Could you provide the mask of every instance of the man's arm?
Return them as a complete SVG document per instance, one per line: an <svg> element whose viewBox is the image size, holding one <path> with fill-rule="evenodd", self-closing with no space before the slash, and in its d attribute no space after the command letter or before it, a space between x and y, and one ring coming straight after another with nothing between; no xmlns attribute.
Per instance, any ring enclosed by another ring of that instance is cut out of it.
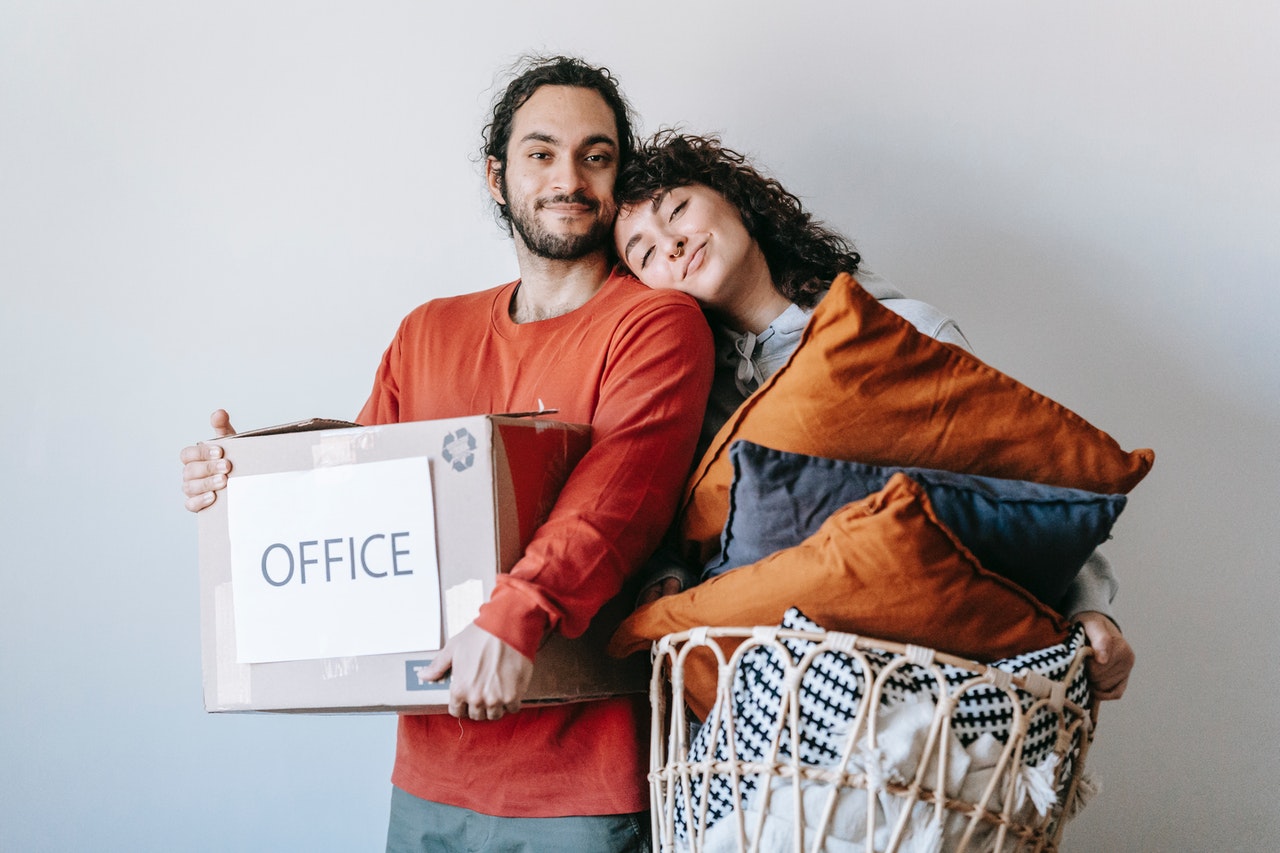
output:
<svg viewBox="0 0 1280 853"><path fill-rule="evenodd" d="M548 634L555 630L571 638L582 633L601 606L620 591L624 583L658 544L672 517L690 466L713 369L712 335L693 300L671 294L628 316L610 338L607 366L600 382L594 416L592 447L573 470L548 518L511 571L500 576L490 600L483 606L475 625L530 660ZM454 653L456 684L461 657ZM468 701L470 716L477 717L477 708Z"/></svg>
<svg viewBox="0 0 1280 853"><path fill-rule="evenodd" d="M525 671L545 638L555 630L570 638L582 634L599 608L622 588L623 583L656 546L673 516L689 469L713 369L711 333L700 310L691 298L671 292L641 291L633 282L625 284L621 304L600 307L606 317L572 341L557 338L548 352L590 352L580 361L557 361L556 369L575 384L561 418L591 423L593 444L571 473L546 521L538 528L517 564L501 575L473 627L454 636L437 657L437 665L425 674L439 678L452 668L451 703L454 713L477 719L495 718L516 708L527 682ZM433 404L414 397L422 387L422 360L431 349L434 334L464 313L474 316L477 300L432 302L407 317L382 358L371 394L357 421L368 425L410 417L439 417ZM536 387L502 390L498 398L536 394ZM476 402L453 395L446 406L465 409Z"/></svg>

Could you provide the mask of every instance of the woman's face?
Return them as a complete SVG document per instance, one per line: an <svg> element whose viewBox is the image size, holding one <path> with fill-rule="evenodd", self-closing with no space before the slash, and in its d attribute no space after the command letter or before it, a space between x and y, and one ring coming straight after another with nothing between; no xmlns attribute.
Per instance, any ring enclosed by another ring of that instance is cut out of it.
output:
<svg viewBox="0 0 1280 853"><path fill-rule="evenodd" d="M704 185L696 184L669 189L654 200L623 207L619 212L615 228L615 243L621 259L641 282L655 289L675 289L689 294L707 308L729 310L742 289L758 279L762 268L767 278L767 266L758 245L748 233L736 208L717 192Z"/></svg>

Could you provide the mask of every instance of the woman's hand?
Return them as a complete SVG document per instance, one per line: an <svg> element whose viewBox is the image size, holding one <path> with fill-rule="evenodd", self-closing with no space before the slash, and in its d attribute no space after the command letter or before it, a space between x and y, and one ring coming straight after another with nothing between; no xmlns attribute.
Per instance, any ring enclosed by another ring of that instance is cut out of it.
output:
<svg viewBox="0 0 1280 853"><path fill-rule="evenodd" d="M667 577L653 583L641 590L637 598L637 606L642 606L664 597L677 594L683 591L684 585L681 579L677 577Z"/></svg>
<svg viewBox="0 0 1280 853"><path fill-rule="evenodd" d="M202 443L182 449L180 459L183 464L182 485L186 510L197 512L211 505L216 498L216 492L224 488L232 466L219 445ZM209 418L217 437L227 437L235 434L226 411L218 408Z"/></svg>
<svg viewBox="0 0 1280 853"><path fill-rule="evenodd" d="M1094 695L1101 700L1115 700L1123 696L1136 657L1133 649L1116 625L1106 616L1095 611L1083 611L1074 617L1084 628L1090 644L1094 650L1094 655L1087 663L1087 673Z"/></svg>

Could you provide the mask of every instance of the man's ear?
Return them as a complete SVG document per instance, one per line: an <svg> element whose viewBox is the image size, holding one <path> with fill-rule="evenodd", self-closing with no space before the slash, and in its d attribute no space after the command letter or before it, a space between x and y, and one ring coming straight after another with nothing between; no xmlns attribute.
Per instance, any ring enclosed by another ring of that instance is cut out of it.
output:
<svg viewBox="0 0 1280 853"><path fill-rule="evenodd" d="M501 178L502 164L495 156L489 156L486 160L486 180L490 194L494 201L501 206L505 206L506 202L502 190L502 182Z"/></svg>

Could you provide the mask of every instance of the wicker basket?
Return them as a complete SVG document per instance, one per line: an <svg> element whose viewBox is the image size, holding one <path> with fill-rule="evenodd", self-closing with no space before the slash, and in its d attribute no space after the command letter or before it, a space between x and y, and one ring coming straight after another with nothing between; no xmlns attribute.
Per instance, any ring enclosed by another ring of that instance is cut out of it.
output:
<svg viewBox="0 0 1280 853"><path fill-rule="evenodd" d="M927 649L833 632L772 628L700 628L666 636L655 644L651 685L652 739L650 775L654 839L660 851L827 851L833 853L972 851L1056 851L1064 825L1082 803L1084 761L1096 719L1096 704L1084 707L1067 699L1067 684L1082 682L1088 646L1071 653L1066 677L1057 682L1028 669L1016 674ZM835 761L814 761L806 746L813 720L801 712L810 671L819 660L838 660L860 673L852 709L840 728L823 730ZM987 752L979 772L955 733L957 709L973 696L1005 701L1010 723L1005 742L998 736L983 741ZM742 688L753 675L741 676L744 658L769 654L773 671L781 674L770 723L754 730L756 741L749 743ZM691 652L718 669L715 704L700 728L685 703L685 674ZM906 677L927 682L930 699L907 706L890 703L885 690ZM1029 789L1024 751L1033 719L1040 752L1038 798ZM886 767L884 755L895 749L912 759L914 766Z"/></svg>

